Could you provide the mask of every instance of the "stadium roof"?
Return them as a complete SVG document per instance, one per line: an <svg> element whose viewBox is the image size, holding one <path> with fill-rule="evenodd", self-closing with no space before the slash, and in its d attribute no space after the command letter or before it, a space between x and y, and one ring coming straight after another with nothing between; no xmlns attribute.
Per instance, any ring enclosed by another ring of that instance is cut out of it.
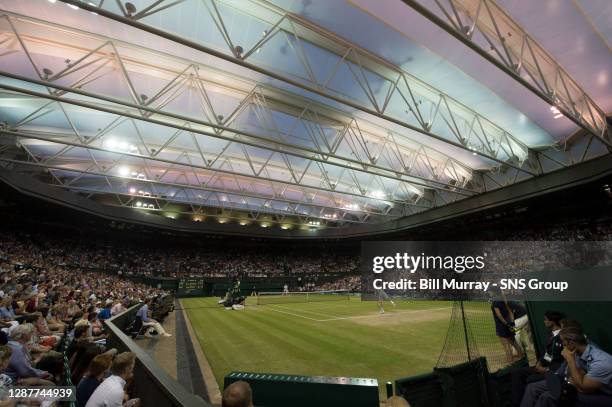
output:
<svg viewBox="0 0 612 407"><path fill-rule="evenodd" d="M17 1L0 0L0 166L43 182L56 190L79 195L100 204L185 220L271 227L281 234L290 229L343 230L373 224L383 229L389 222L503 188L608 154L612 142L606 118L612 109L611 4L605 1L527 2L480 0L419 1L333 0L278 1L250 0L61 0Z"/></svg>

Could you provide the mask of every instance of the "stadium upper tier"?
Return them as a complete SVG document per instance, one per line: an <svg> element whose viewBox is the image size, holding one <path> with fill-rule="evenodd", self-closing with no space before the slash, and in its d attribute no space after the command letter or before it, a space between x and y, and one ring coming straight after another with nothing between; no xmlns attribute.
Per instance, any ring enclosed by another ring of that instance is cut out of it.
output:
<svg viewBox="0 0 612 407"><path fill-rule="evenodd" d="M182 222L200 222L202 231L224 232L241 225L245 233L285 236L308 233L315 236L351 234L374 226L378 232L398 228L397 221L548 175L605 157L612 145L605 113L612 109L609 84L612 67L607 32L597 25L596 11L579 1L547 8L543 5L490 0L410 1L339 0L303 2L251 0L0 1L0 164L12 177L9 182L21 190L94 213L110 207L105 216L180 227ZM584 167L581 179L592 177L594 170ZM560 45L579 43L570 50Z"/></svg>

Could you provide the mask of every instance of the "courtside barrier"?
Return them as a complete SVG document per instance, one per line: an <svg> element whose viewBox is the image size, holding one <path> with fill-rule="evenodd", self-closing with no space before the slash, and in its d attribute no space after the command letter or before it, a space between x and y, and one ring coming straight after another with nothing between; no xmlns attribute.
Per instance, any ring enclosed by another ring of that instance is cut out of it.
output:
<svg viewBox="0 0 612 407"><path fill-rule="evenodd" d="M130 308L126 311L105 321L109 333L107 341L108 348L115 348L120 352L130 351L136 355L136 362L132 387L132 395L141 399L141 406L169 407L173 406L198 407L213 407L190 392L175 380L152 358L123 331L134 318L142 303Z"/></svg>
<svg viewBox="0 0 612 407"><path fill-rule="evenodd" d="M232 372L224 378L224 388L237 381L245 381L249 383L253 392L253 404L257 406L274 407L310 407L314 406L323 407L349 406L354 407L379 407L379 391L377 379L361 378L307 376L264 373Z"/></svg>

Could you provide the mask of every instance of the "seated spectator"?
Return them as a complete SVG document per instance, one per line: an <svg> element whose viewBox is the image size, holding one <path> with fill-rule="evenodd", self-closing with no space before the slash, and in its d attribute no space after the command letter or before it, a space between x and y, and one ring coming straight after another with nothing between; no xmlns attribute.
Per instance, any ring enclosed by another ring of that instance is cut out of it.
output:
<svg viewBox="0 0 612 407"><path fill-rule="evenodd" d="M111 367L111 375L102 382L95 390L86 403L86 407L99 407L122 406L125 393L124 389L127 382L132 379L135 362L135 355L130 352L125 352L116 356ZM134 407L139 405L139 401L133 402L129 404Z"/></svg>
<svg viewBox="0 0 612 407"><path fill-rule="evenodd" d="M562 328L559 334L564 346L562 354L565 361L557 371L556 375L564 386L571 386L576 390L575 400L568 401L578 407L607 407L612 405L612 356L587 341L581 329L574 327ZM545 381L539 381L528 385L525 394L521 403L521 407L546 406L559 406L560 394L553 394L548 386L550 378Z"/></svg>
<svg viewBox="0 0 612 407"><path fill-rule="evenodd" d="M151 301L148 301L139 309L136 315L138 317L140 317L143 323L143 326L147 327L151 327L157 332L158 336L169 337L173 335L167 333L160 323L153 319L148 317L149 309L148 304ZM150 338L152 336L147 328L145 336Z"/></svg>
<svg viewBox="0 0 612 407"><path fill-rule="evenodd" d="M85 407L90 397L96 389L102 382L108 373L112 363L114 354L111 351L95 356L90 363L87 372L79 382L76 391L77 407Z"/></svg>
<svg viewBox="0 0 612 407"><path fill-rule="evenodd" d="M11 306L12 300L10 296L6 295L2 299L0 303L0 327L4 332L8 334L10 329L19 324L16 320L16 316Z"/></svg>
<svg viewBox="0 0 612 407"><path fill-rule="evenodd" d="M112 299L107 299L104 306L98 314L97 318L102 321L103 321L110 318L111 317L111 313Z"/></svg>
<svg viewBox="0 0 612 407"><path fill-rule="evenodd" d="M48 327L45 318L41 312L36 312L30 315L36 316L36 320L34 322L34 327L36 331L36 335L38 336L39 343L44 346L52 348L58 343L61 338L60 335L56 335L51 332Z"/></svg>
<svg viewBox="0 0 612 407"><path fill-rule="evenodd" d="M0 347L0 405L5 405L1 403L7 402L8 389L13 385L13 381L10 376L9 376L4 373L9 365L12 352L11 348L5 345Z"/></svg>
<svg viewBox="0 0 612 407"><path fill-rule="evenodd" d="M102 322L98 319L97 315L99 315L94 311L89 313L88 318L88 322L90 327L90 331L91 335L95 337L99 337L104 334Z"/></svg>
<svg viewBox="0 0 612 407"><path fill-rule="evenodd" d="M79 319L74 323L74 327L76 328L80 326L85 326L90 327L89 318L89 312L79 312L74 315ZM91 332L90 335L91 337Z"/></svg>
<svg viewBox="0 0 612 407"><path fill-rule="evenodd" d="M223 393L222 400L222 407L253 407L252 398L252 391L250 386L248 382L242 381L238 381L233 383L226 388Z"/></svg>
<svg viewBox="0 0 612 407"><path fill-rule="evenodd" d="M55 304L49 311L46 316L47 323L50 330L60 332L64 332L65 327L66 325L64 321L63 321L66 317L66 311L67 307L63 304Z"/></svg>
<svg viewBox="0 0 612 407"><path fill-rule="evenodd" d="M111 315L114 316L119 314L127 310L126 306L123 301L119 300L115 303L111 309Z"/></svg>
<svg viewBox="0 0 612 407"><path fill-rule="evenodd" d="M92 338L88 335L88 331L89 327L85 325L80 326L75 328L74 331L73 339L68 346L66 350L66 354L70 359L73 355L79 348L92 343Z"/></svg>
<svg viewBox="0 0 612 407"><path fill-rule="evenodd" d="M12 351L12 353L8 367L5 372L13 380L24 378L33 378L50 379L51 375L47 372L33 367L31 362L31 358L26 347L32 336L32 329L27 324L17 326L11 333L11 339L8 344Z"/></svg>
<svg viewBox="0 0 612 407"><path fill-rule="evenodd" d="M519 406L524 394L527 384L546 379L545 375L549 370L556 371L564 360L561 354L563 349L563 345L559 336L561 329L560 322L565 316L559 312L551 311L547 311L544 317L544 324L550 332L547 338L545 349L545 354L537 362L535 366L514 369L511 371L512 383L512 406Z"/></svg>

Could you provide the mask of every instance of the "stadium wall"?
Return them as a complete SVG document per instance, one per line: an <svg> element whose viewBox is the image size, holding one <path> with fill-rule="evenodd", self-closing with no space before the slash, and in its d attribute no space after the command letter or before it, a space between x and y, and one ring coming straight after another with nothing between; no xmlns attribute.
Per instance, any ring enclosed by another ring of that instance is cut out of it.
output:
<svg viewBox="0 0 612 407"><path fill-rule="evenodd" d="M570 319L577 320L582 326L589 339L608 353L612 353L612 323L612 302L566 302L558 301L554 302L546 301L532 301L527 303L527 308L534 335L538 357L542 356L543 351L545 344L545 339L548 332L543 323L543 317L545 312L550 311L556 311L564 313Z"/></svg>

